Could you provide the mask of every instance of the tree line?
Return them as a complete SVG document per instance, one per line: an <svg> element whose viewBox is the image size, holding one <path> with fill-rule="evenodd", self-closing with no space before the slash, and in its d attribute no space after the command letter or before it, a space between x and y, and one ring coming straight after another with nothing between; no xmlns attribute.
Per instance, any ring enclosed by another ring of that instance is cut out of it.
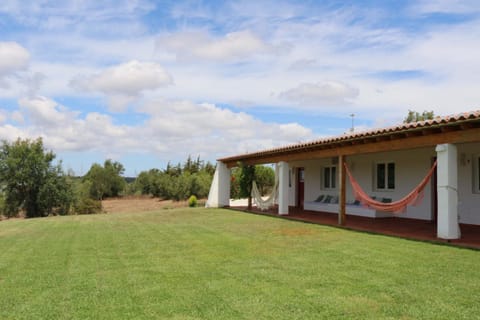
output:
<svg viewBox="0 0 480 320"><path fill-rule="evenodd" d="M45 149L42 138L34 140L26 139L18 139L13 142L2 141L0 147L0 214L9 217L16 216L21 213L27 217L40 217L52 215L89 214L101 212L103 199L128 195L144 195L177 201L191 198L200 199L207 198L215 170L215 165L198 157L194 160L190 155L185 162L173 165L169 162L164 170L154 169L143 171L134 179L127 179L123 177L125 169L121 163L108 159L102 164L94 163L83 177L78 177L63 170L61 161L55 162L56 156L53 152ZM252 179L256 181L261 193L266 194L270 191L274 183L274 170L267 166L243 166L239 163L239 167L232 169L231 182L231 198L250 197Z"/></svg>
<svg viewBox="0 0 480 320"><path fill-rule="evenodd" d="M8 217L16 216L21 213L27 217L41 217L51 215L82 214L98 213L102 211L101 200L106 198L137 194L148 195L165 199L184 200L193 195L198 198L207 198L215 166L198 158L194 160L189 156L185 163L174 165L168 164L165 170L153 169L139 173L138 177L129 183L123 176L125 169L121 163L108 159L102 164L95 163L83 177L77 177L63 170L61 161L55 163L56 155L51 151L47 151L44 147L42 138L34 140L26 139L18 139L13 142L2 141L0 148L0 213Z"/></svg>
<svg viewBox="0 0 480 320"><path fill-rule="evenodd" d="M209 162L203 161L198 157L195 161L189 156L184 164L179 163L175 166L168 163L165 170L151 169L140 173L132 186L135 193L168 199L177 200L185 200L193 195L197 198L207 198L215 170L215 166Z"/></svg>

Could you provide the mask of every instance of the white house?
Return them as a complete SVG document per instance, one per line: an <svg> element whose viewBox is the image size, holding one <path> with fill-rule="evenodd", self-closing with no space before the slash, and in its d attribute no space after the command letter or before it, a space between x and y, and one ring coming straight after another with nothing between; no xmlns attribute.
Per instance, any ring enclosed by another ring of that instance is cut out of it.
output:
<svg viewBox="0 0 480 320"><path fill-rule="evenodd" d="M423 198L416 206L408 205L405 212L395 215L408 219L432 220L437 222L437 237L445 239L456 239L460 237L458 223L480 225L480 110L456 115L436 118L432 120L406 124L336 137L219 159L215 175L211 188L207 206L220 207L229 205L230 183L230 168L237 166L239 162L247 164L260 164L275 163L279 164L279 181L278 214L288 214L290 206L300 207L306 210L334 212L338 213L339 224L343 224L349 215L360 215L374 218L391 217L392 213L366 208L355 202L354 192L345 171L344 163L362 188L369 196L381 202L390 203L401 199L417 186L430 170L435 162L437 163L430 180L424 189Z"/></svg>

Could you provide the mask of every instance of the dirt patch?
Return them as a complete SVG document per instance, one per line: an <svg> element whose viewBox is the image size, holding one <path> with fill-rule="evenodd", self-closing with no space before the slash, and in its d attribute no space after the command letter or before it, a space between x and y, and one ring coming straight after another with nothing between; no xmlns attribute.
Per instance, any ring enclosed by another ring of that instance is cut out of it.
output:
<svg viewBox="0 0 480 320"><path fill-rule="evenodd" d="M184 201L161 200L157 198L145 197L123 197L121 198L107 199L102 201L103 211L107 213L137 212L153 211L155 210L172 208L181 207L186 207L188 202Z"/></svg>

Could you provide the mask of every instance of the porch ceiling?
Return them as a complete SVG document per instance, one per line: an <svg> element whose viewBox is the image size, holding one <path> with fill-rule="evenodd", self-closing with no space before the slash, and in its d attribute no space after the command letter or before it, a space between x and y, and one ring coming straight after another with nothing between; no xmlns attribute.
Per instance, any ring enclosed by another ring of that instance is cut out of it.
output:
<svg viewBox="0 0 480 320"><path fill-rule="evenodd" d="M438 117L432 120L403 124L397 126L344 135L331 138L286 146L262 151L218 159L229 167L235 167L239 161L248 164L256 164L275 163L281 161L289 161L313 159L344 155L363 154L426 147L444 143L455 143L480 142L480 110L444 117Z"/></svg>

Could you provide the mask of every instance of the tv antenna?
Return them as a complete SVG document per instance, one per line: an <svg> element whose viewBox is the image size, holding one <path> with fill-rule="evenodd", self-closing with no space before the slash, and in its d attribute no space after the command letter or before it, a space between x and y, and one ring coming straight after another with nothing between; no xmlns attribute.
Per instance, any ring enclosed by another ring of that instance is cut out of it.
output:
<svg viewBox="0 0 480 320"><path fill-rule="evenodd" d="M351 119L352 117L351 123L351 127L350 132L353 133L354 131L354 120L355 114L351 113L353 114L350 114Z"/></svg>

